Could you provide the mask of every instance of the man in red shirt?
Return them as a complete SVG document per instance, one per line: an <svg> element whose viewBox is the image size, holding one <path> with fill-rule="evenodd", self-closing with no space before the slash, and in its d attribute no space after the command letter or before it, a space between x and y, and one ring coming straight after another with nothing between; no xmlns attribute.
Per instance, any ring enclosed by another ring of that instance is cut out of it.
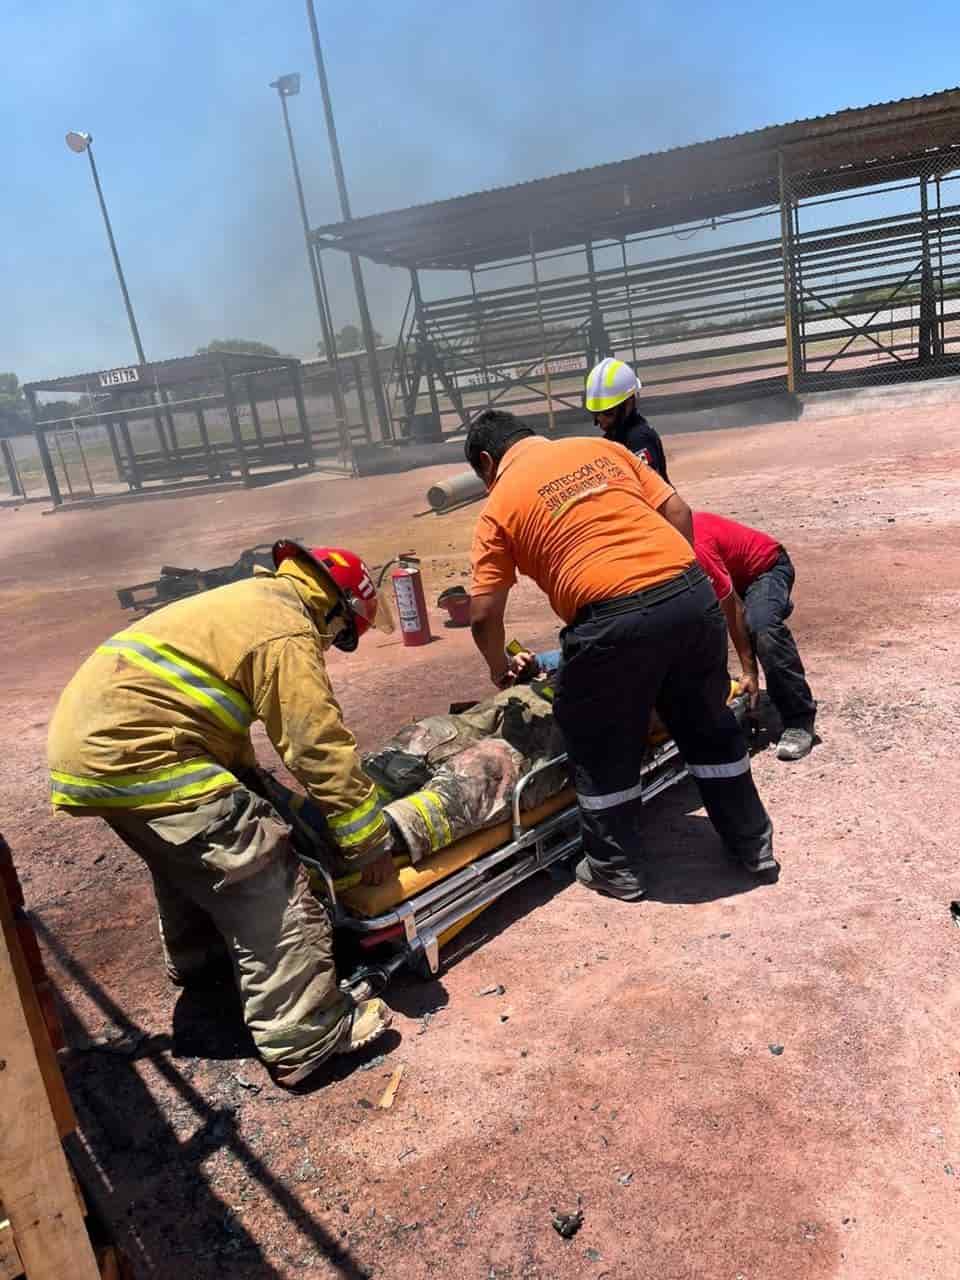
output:
<svg viewBox="0 0 960 1280"><path fill-rule="evenodd" d="M748 755L733 713L727 708L726 629L716 597L694 555L690 508L659 475L620 444L594 439L545 440L509 413L487 410L471 424L464 452L489 492L474 535L471 622L474 639L498 688L507 687L518 674L505 653L504 611L518 572L536 581L566 625L562 633L563 659L556 686L553 712L564 736L581 810L584 856L575 872L588 888L625 900L638 900L645 892L641 763L651 709L656 706L676 741L712 821L729 852L754 874L776 873L771 824L753 783Z"/></svg>
<svg viewBox="0 0 960 1280"><path fill-rule="evenodd" d="M764 672L768 693L782 719L784 730L776 751L780 760L796 761L807 755L813 746L816 704L807 681L795 640L786 622L794 607L790 597L795 578L794 566L785 549L766 533L711 513L697 512L693 515L694 543L697 558L711 580L727 621L728 628L742 665L744 685L755 704L758 696L757 658Z"/></svg>

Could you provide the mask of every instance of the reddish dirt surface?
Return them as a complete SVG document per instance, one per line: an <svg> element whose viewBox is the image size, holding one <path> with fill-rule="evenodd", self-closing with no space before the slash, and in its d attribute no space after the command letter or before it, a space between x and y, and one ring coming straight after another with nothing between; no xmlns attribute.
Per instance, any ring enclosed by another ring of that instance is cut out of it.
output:
<svg viewBox="0 0 960 1280"><path fill-rule="evenodd" d="M650 900L626 906L548 878L519 890L460 937L460 958L433 983L400 980L390 992L397 1028L384 1061L363 1072L342 1063L325 1086L300 1098L275 1091L251 1053L226 990L204 1000L171 991L162 975L147 876L98 821L53 820L45 798L44 727L59 690L91 646L123 623L112 588L154 576L161 563L223 563L247 545L286 533L356 546L372 559L413 546L425 556L430 597L464 575L476 506L446 518L412 518L438 469L360 482L314 477L255 491L45 516L35 507L0 510L0 635L4 656L3 824L63 998L71 1044L117 1029L142 1036L133 1053L79 1052L69 1074L86 1142L112 1188L106 1205L147 1275L171 1280L311 1276L764 1280L768 1277L953 1280L960 1237L960 1089L958 939L947 906L958 893L956 785L960 481L956 410L939 406L669 438L671 473L690 502L753 522L783 537L800 569L795 627L821 709L822 744L799 766L759 753L754 771L775 823L784 872L777 886L754 887L728 868L693 793L680 788L654 804L649 815ZM486 691L467 633L444 630L435 612L436 643L416 651L382 639L330 664L349 721L366 747L410 717ZM557 624L530 586L516 592L510 630L535 644L551 639ZM581 1196L586 1221L570 1242L551 1229L550 1206L571 1210ZM392 1110L372 1109L396 1063L407 1068ZM478 995L501 982L505 996Z"/></svg>

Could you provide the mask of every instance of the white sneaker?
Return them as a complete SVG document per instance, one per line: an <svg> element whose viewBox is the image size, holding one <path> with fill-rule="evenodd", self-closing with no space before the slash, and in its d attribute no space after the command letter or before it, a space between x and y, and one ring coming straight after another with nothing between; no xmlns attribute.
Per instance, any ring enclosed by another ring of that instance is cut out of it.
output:
<svg viewBox="0 0 960 1280"><path fill-rule="evenodd" d="M777 758L784 761L797 761L809 754L813 747L814 739L812 731L803 727L792 727L784 730L777 747Z"/></svg>

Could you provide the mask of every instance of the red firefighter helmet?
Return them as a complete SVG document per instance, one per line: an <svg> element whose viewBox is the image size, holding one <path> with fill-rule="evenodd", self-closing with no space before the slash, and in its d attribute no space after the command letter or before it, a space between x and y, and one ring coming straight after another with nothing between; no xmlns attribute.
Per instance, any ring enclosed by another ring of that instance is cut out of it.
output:
<svg viewBox="0 0 960 1280"><path fill-rule="evenodd" d="M291 540L280 540L273 545L272 552L274 563L277 568L288 558L295 557L309 562L321 570L337 590L338 604L327 614L327 621L342 615L345 623L333 641L336 647L349 652L355 650L360 637L373 625L386 632L393 630L388 608L381 604L370 572L363 560L353 552L344 548L321 547L308 548Z"/></svg>

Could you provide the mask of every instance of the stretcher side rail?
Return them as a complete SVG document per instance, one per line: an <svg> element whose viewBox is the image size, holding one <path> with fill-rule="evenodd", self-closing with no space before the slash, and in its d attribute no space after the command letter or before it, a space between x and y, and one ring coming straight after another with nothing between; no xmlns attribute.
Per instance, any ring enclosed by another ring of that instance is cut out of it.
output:
<svg viewBox="0 0 960 1280"><path fill-rule="evenodd" d="M363 918L348 915L336 899L329 874L324 877L330 889L336 927L368 936L402 927L405 943L402 952L378 965L366 966L353 975L351 984L373 976L384 982L403 964L422 964L432 974L439 970L439 940L446 931L470 915L490 905L510 889L541 870L575 855L581 848L579 807L573 802L533 826L524 828L521 808L524 791L538 774L567 764L566 754L537 764L516 783L512 807L512 839L394 909L377 917ZM688 776L675 744L669 740L656 748L643 763L640 776L651 779L643 793L646 802Z"/></svg>
<svg viewBox="0 0 960 1280"><path fill-rule="evenodd" d="M504 862L511 860L531 846L544 841L558 828L574 820L579 824L579 809L574 802L525 831L519 840L512 840L488 852L442 881L424 890L408 901L379 916L371 917L356 917L345 912L339 902L335 900L335 925L361 933L379 932L398 924L404 924L408 934L410 930L409 919L412 913L418 920L432 909L436 909L450 898L459 898L465 887L485 879L488 873ZM332 888L332 882L328 874L325 878Z"/></svg>

